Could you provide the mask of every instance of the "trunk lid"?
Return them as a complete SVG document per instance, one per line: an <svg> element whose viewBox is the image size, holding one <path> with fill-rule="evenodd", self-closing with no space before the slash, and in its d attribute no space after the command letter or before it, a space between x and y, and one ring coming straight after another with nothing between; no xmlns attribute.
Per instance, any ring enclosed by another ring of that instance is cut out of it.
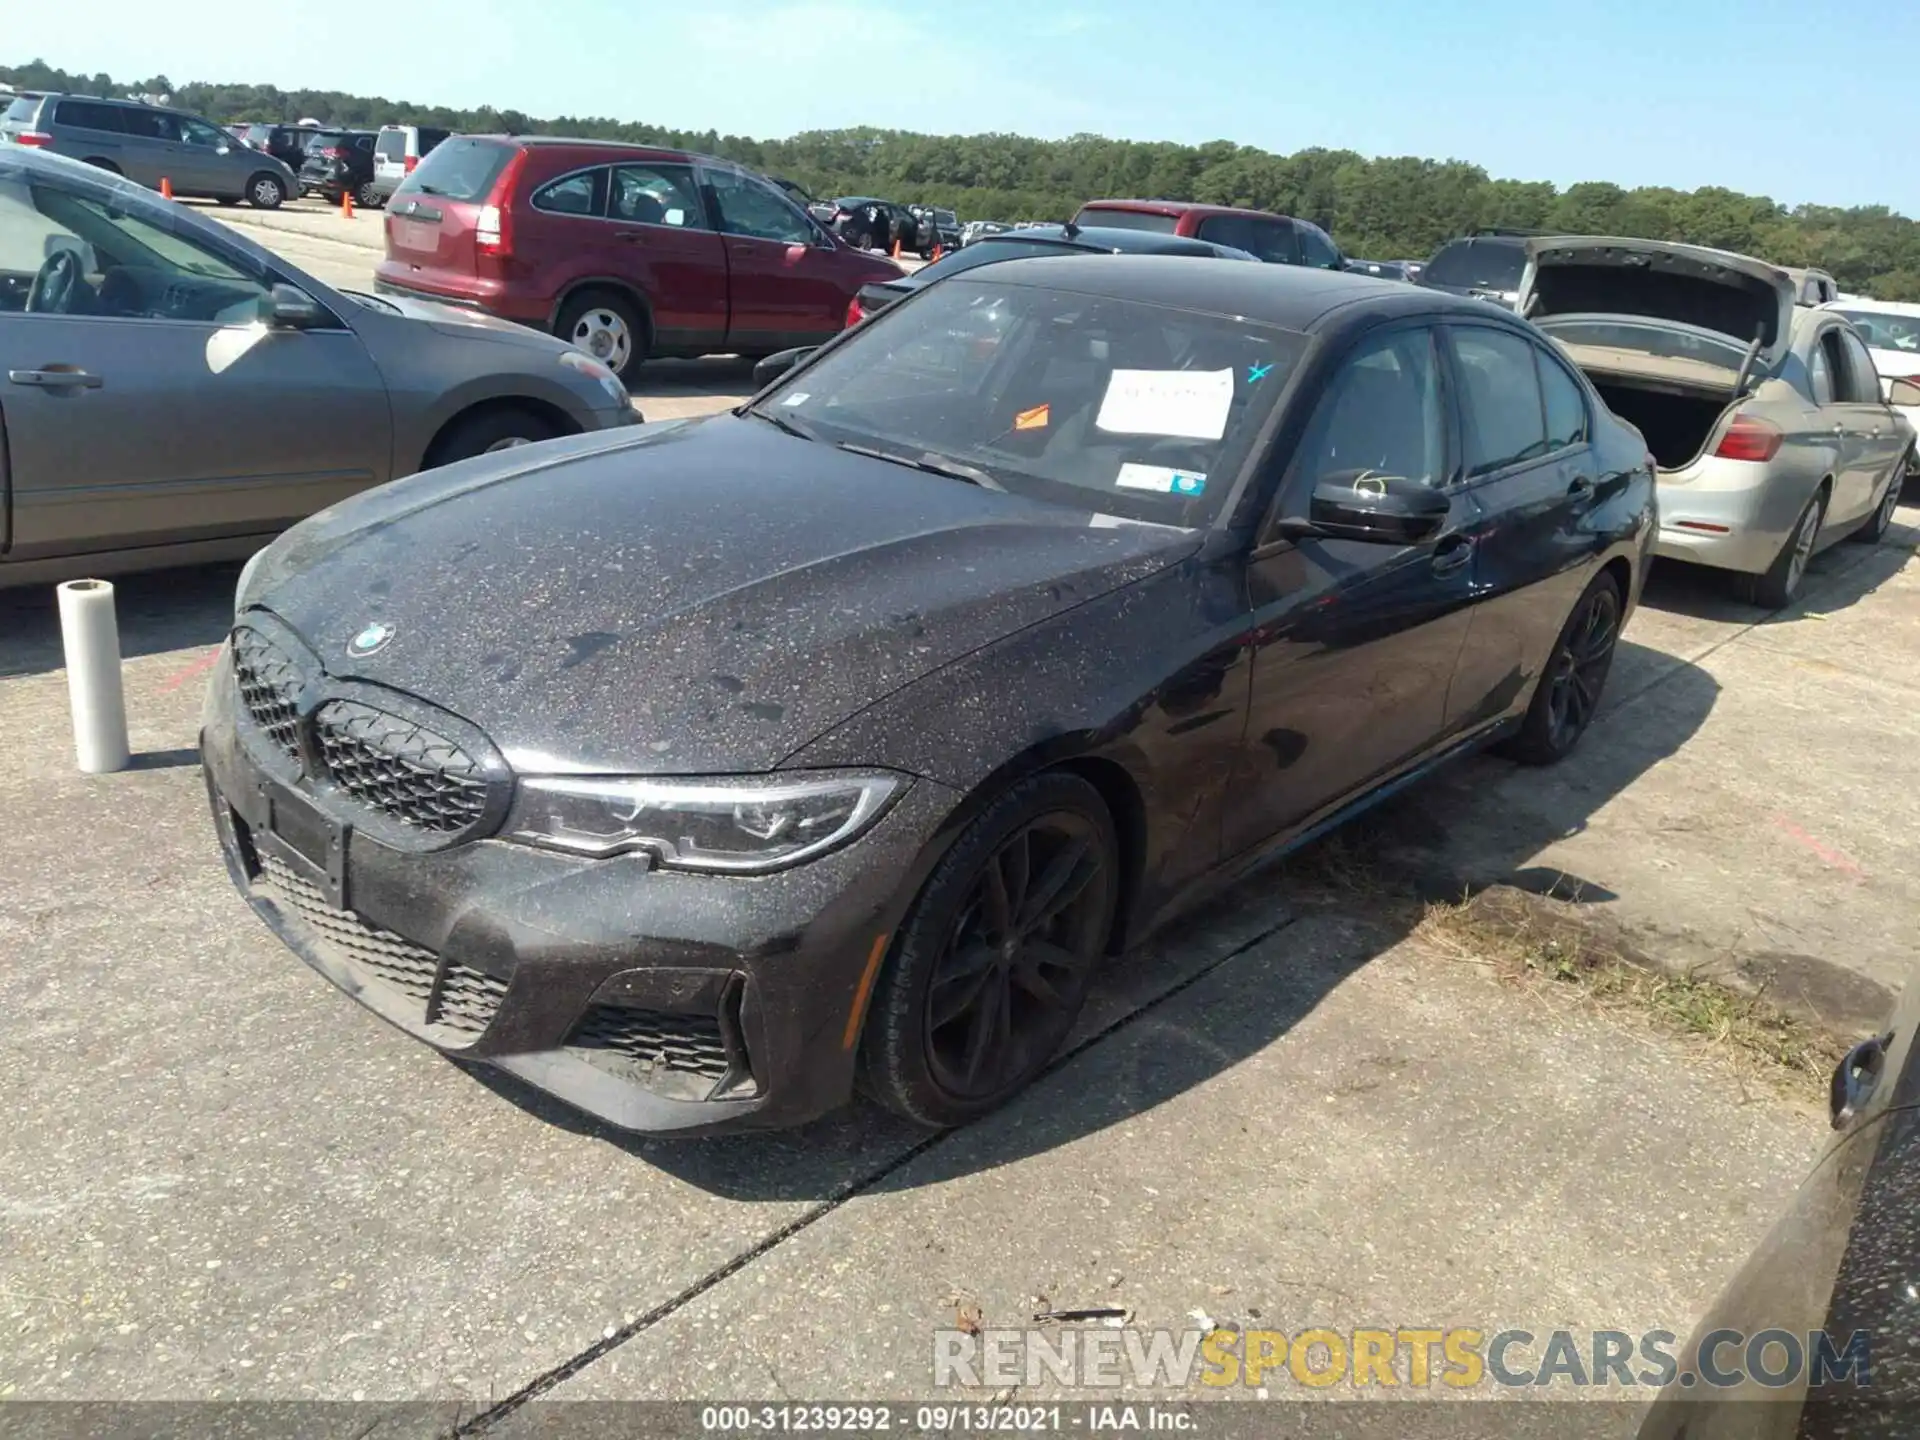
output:
<svg viewBox="0 0 1920 1440"><path fill-rule="evenodd" d="M1747 377L1774 371L1790 346L1795 297L1793 282L1783 271L1753 257L1681 244L1610 237L1549 237L1530 240L1516 309L1563 345L1582 367L1604 373L1663 381L1687 388L1734 390Z"/></svg>

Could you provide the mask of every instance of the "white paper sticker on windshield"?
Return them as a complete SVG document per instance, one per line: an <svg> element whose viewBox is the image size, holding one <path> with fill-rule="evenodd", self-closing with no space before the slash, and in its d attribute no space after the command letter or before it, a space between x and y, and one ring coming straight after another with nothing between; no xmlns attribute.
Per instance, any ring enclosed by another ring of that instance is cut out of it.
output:
<svg viewBox="0 0 1920 1440"><path fill-rule="evenodd" d="M783 398L782 405L789 407L796 406L806 403L810 398L810 392L794 392Z"/></svg>
<svg viewBox="0 0 1920 1440"><path fill-rule="evenodd" d="M1223 437L1234 392L1234 370L1184 371L1115 369L1112 375L1095 425L1107 432L1217 440Z"/></svg>
<svg viewBox="0 0 1920 1440"><path fill-rule="evenodd" d="M1178 470L1173 468L1132 463L1125 463L1120 466L1115 482L1117 487L1188 496L1197 495L1204 491L1206 474Z"/></svg>

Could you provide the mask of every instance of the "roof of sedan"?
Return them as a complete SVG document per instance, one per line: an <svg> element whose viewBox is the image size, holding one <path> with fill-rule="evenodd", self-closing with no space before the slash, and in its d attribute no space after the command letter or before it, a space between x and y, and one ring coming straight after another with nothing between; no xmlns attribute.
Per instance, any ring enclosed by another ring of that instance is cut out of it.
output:
<svg viewBox="0 0 1920 1440"><path fill-rule="evenodd" d="M994 263L990 276L955 276L955 282L973 279L1088 292L1177 308L1236 316L1300 331L1313 328L1331 313L1361 304L1374 312L1405 313L1452 311L1514 319L1510 313L1482 301L1358 274L1279 264L1226 264L1204 257L1100 254L1081 256L1016 259Z"/></svg>

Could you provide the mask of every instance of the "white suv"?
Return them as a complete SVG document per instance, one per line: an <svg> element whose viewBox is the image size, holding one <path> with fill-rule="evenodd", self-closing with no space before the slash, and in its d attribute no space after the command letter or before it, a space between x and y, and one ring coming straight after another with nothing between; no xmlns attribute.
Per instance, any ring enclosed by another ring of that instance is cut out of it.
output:
<svg viewBox="0 0 1920 1440"><path fill-rule="evenodd" d="M426 155L452 134L449 130L433 127L386 125L379 130L376 142L372 188L379 204L383 204Z"/></svg>

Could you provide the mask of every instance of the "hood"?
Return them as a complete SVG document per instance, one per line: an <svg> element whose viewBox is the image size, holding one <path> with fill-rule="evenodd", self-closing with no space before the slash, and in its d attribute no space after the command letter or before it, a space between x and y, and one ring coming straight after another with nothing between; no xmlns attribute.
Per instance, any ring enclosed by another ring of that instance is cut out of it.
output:
<svg viewBox="0 0 1920 1440"><path fill-rule="evenodd" d="M764 771L857 711L971 651L1160 570L1199 548L1199 532L1124 523L987 490L785 435L760 421L725 414L552 442L405 479L325 510L274 543L247 586L246 603L271 610L306 638L331 673L394 687L456 712L484 729L521 773L711 773ZM350 658L347 642L373 621L394 627L391 641L369 658Z"/></svg>
<svg viewBox="0 0 1920 1440"><path fill-rule="evenodd" d="M371 307L375 314L386 315L381 306L390 306L405 318L430 324L437 331L464 340L479 339L556 352L569 348L564 342L520 324L465 307L398 295L375 295L367 297L379 303ZM342 291L350 299L354 292Z"/></svg>
<svg viewBox="0 0 1920 1440"><path fill-rule="evenodd" d="M1604 237L1553 237L1528 240L1528 266L1522 278L1517 310L1551 333L1555 317L1613 315L1704 331L1733 340L1741 350L1759 339L1758 366L1767 371L1777 365L1790 345L1795 296L1792 280L1778 268L1751 257L1699 247L1646 240Z"/></svg>

